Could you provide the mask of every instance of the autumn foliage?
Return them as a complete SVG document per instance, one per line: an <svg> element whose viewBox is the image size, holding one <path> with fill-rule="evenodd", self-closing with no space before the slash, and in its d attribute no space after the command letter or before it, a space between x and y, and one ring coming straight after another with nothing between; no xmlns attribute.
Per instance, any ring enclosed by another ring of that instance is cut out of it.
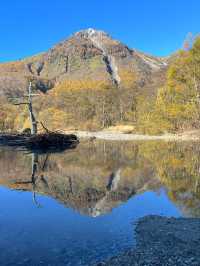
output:
<svg viewBox="0 0 200 266"><path fill-rule="evenodd" d="M54 88L46 91L38 98L34 100L33 104L37 119L47 125L49 129L53 130L60 129L71 129L98 130L109 127L119 125L132 125L139 132L150 134L160 134L169 132L173 133L200 127L200 37L195 39L194 44L176 54L171 61L168 71L165 84L157 90L157 94L150 97L145 94L141 87L138 87L137 80L137 75L125 68L123 69L119 68L119 73L121 80L120 86L113 85L111 81L102 78L100 74L97 78L86 76L74 79L69 77L62 80L55 80ZM3 98L0 98L0 131L21 130L29 126L28 113L25 106L15 107ZM20 62L6 66L12 69L14 74L23 65Z"/></svg>
<svg viewBox="0 0 200 266"><path fill-rule="evenodd" d="M175 60L169 68L167 75L167 81L164 87L158 90L158 93L155 102L152 102L149 106L147 105L145 112L140 114L139 126L142 131L149 133L153 133L174 132L186 130L193 128L198 128L200 125L200 97L199 99L200 88L200 38L197 38L194 43L193 46L190 50L180 51Z"/></svg>

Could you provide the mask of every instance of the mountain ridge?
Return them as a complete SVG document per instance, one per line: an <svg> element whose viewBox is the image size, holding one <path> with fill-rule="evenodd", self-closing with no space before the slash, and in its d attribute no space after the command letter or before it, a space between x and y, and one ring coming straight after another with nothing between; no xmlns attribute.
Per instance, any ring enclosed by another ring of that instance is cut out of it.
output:
<svg viewBox="0 0 200 266"><path fill-rule="evenodd" d="M144 131L151 128L148 123L154 121L157 130L157 119L151 119L152 114L156 113L157 102L159 91L167 85L168 71L176 57L161 58L146 54L135 49L132 49L119 41L114 39L107 33L89 28L89 29L79 31L55 45L47 51L18 61L0 64L0 102L2 107L0 112L4 115L0 118L0 126L4 131L11 130L15 130L20 131L30 126L26 107L14 107L10 100L14 97L23 95L27 88L27 83L29 79L34 80L34 83L41 93L41 97L34 98L34 110L38 121L44 121L50 130L72 130L76 129L81 130L100 130L111 126L122 125L132 125L135 131Z"/></svg>
<svg viewBox="0 0 200 266"><path fill-rule="evenodd" d="M43 52L39 54L16 61L5 63L0 63L0 91L4 90L21 89L25 90L26 82L26 76L30 75L46 79L54 80L56 82L61 82L67 79L78 80L83 79L86 77L92 80L101 80L111 85L126 87L125 84L129 78L130 87L137 79L137 83L144 84L145 80L149 80L154 73L167 68L167 60L163 58L152 56L130 48L119 41L113 39L105 32L90 28L88 29L79 31L68 38L50 48L47 52Z"/></svg>

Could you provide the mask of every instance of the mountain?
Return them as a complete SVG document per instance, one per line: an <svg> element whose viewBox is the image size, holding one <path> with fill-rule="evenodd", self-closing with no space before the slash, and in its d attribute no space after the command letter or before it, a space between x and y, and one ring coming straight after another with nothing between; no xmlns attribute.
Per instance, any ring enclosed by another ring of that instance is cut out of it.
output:
<svg viewBox="0 0 200 266"><path fill-rule="evenodd" d="M56 85L65 80L81 80L88 79L96 81L100 81L106 84L113 84L122 87L129 87L136 82L139 87L144 87L147 83L150 84L154 76L160 77L160 73L167 68L167 59L150 56L130 48L118 41L113 39L105 32L92 29L87 29L78 32L66 40L62 41L46 52L21 60L15 62L0 64L0 95L12 91L24 90L26 85L26 77L32 75L30 76L40 77L40 79L47 79L51 81Z"/></svg>
<svg viewBox="0 0 200 266"><path fill-rule="evenodd" d="M200 62L200 36L196 38L190 48L181 50L170 56L164 58L152 56L128 47L102 31L91 29L87 29L78 32L53 47L46 52L15 62L0 64L0 131L21 130L29 126L27 109L14 107L7 101L13 96L23 94L27 86L27 78L33 78L37 83L37 88L41 91L41 95L34 103L34 110L38 121L43 121L52 130L60 129L65 130L73 129L88 130L99 130L113 126L133 125L133 132L149 134L156 134L180 132L200 128L200 105L199 100L200 74L199 70Z"/></svg>

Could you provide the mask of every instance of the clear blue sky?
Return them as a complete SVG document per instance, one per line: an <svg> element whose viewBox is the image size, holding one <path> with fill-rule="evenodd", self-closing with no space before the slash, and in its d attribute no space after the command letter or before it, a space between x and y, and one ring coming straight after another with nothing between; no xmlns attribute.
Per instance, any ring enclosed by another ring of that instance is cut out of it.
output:
<svg viewBox="0 0 200 266"><path fill-rule="evenodd" d="M22 58L40 52L45 51L53 45L67 37L78 30L90 27L103 30L125 43L129 46L156 55L167 55L181 47L184 39L188 32L192 32L196 34L200 32L200 0L97 0L55 0L1 0L0 11L0 61L7 61Z"/></svg>

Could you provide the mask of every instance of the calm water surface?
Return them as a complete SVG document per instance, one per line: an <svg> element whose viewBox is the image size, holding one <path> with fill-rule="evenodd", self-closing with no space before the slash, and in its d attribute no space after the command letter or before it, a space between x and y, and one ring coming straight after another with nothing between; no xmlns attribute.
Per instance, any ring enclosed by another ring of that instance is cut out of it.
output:
<svg viewBox="0 0 200 266"><path fill-rule="evenodd" d="M134 222L145 215L154 214L177 217L182 216L200 217L200 145L196 143L169 143L161 142L127 143L95 142L83 142L76 149L54 154L30 154L5 148L0 149L0 258L0 265L93 265L97 262L122 252L135 244L134 237Z"/></svg>

